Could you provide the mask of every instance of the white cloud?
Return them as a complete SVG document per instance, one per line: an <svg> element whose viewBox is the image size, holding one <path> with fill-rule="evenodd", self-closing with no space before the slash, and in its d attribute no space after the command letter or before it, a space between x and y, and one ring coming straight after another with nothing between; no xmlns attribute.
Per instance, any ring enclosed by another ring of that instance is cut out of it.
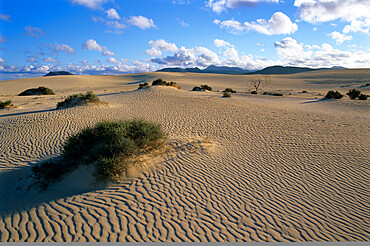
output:
<svg viewBox="0 0 370 246"><path fill-rule="evenodd" d="M48 62L57 63L59 62L55 59L51 57L47 57L43 59L44 62Z"/></svg>
<svg viewBox="0 0 370 246"><path fill-rule="evenodd" d="M158 39L160 40L153 41L149 41L149 46L150 46L162 51L170 51L174 52L178 50L177 46L173 43L169 43L162 39Z"/></svg>
<svg viewBox="0 0 370 246"><path fill-rule="evenodd" d="M131 16L129 20L128 21L130 24L138 27L142 29L156 28L152 19L149 19L145 17L141 16Z"/></svg>
<svg viewBox="0 0 370 246"><path fill-rule="evenodd" d="M112 64L117 64L120 62L118 61L113 57L111 57L106 61Z"/></svg>
<svg viewBox="0 0 370 246"><path fill-rule="evenodd" d="M220 13L227 10L227 9L231 9L243 6L252 6L260 2L272 2L277 3L280 1L278 0L208 0L208 2L206 2L206 6L210 8L215 12Z"/></svg>
<svg viewBox="0 0 370 246"><path fill-rule="evenodd" d="M286 65L297 66L304 66L317 68L322 67L342 66L352 68L359 67L357 68L370 67L370 54L363 51L356 51L352 52L335 49L330 45L324 42L321 46L315 45L304 45L303 43L299 43L294 39L290 37L286 37L280 42L275 42L275 47L277 51L280 58L280 64ZM306 47L311 50L306 52L305 48Z"/></svg>
<svg viewBox="0 0 370 246"><path fill-rule="evenodd" d="M146 50L145 52L148 54L152 56L161 56L162 54L163 53L159 50L153 47L151 48Z"/></svg>
<svg viewBox="0 0 370 246"><path fill-rule="evenodd" d="M72 0L72 3L82 5L89 8L94 9L102 8L101 7L101 5L108 0Z"/></svg>
<svg viewBox="0 0 370 246"><path fill-rule="evenodd" d="M6 63L6 61L0 57L0 63Z"/></svg>
<svg viewBox="0 0 370 246"><path fill-rule="evenodd" d="M187 28L191 26L183 20L179 19L178 17L177 20L181 26L184 26L182 27Z"/></svg>
<svg viewBox="0 0 370 246"><path fill-rule="evenodd" d="M215 39L214 41L214 45L217 47L233 46L231 44L223 40L219 39Z"/></svg>
<svg viewBox="0 0 370 246"><path fill-rule="evenodd" d="M75 50L71 47L70 46L65 44L61 44L55 43L54 46L54 52L56 52L60 51L64 52L68 54L74 54Z"/></svg>
<svg viewBox="0 0 370 246"><path fill-rule="evenodd" d="M107 9L109 10L105 11L107 15L107 18L111 19L115 19L120 20L121 18L115 9L111 8L112 9Z"/></svg>
<svg viewBox="0 0 370 246"><path fill-rule="evenodd" d="M93 50L101 52L104 56L110 56L114 55L114 53L108 50L108 48L104 46L99 45L94 39L88 39L83 45L83 49L88 50Z"/></svg>
<svg viewBox="0 0 370 246"><path fill-rule="evenodd" d="M370 18L363 20L355 20L351 21L350 25L346 25L343 30L343 33L356 32L360 32L369 34L370 32Z"/></svg>
<svg viewBox="0 0 370 246"><path fill-rule="evenodd" d="M175 4L188 4L191 2L188 0L173 0L172 3Z"/></svg>
<svg viewBox="0 0 370 246"><path fill-rule="evenodd" d="M290 34L296 32L298 28L297 24L292 22L288 16L281 12L277 12L272 15L271 20L259 19L255 22L250 22L252 23L247 22L241 23L237 21L233 20L222 21L216 20L213 22L221 27L221 28L225 28L229 30L234 34L239 33L245 31L255 31L264 34L268 35L279 34Z"/></svg>
<svg viewBox="0 0 370 246"><path fill-rule="evenodd" d="M294 6L298 7L300 11L300 15L301 19L310 23L325 22L340 19L348 21L352 21L363 17L370 18L370 4L369 0L295 0Z"/></svg>
<svg viewBox="0 0 370 246"><path fill-rule="evenodd" d="M352 40L352 36L347 36L336 31L333 32L327 35L329 36L334 40L335 40L337 44L341 44L345 41Z"/></svg>
<svg viewBox="0 0 370 246"><path fill-rule="evenodd" d="M41 36L39 35L44 35L43 31L39 28L31 26L27 26L26 28L25 26L26 34L24 35L28 36L32 36L38 38Z"/></svg>
<svg viewBox="0 0 370 246"><path fill-rule="evenodd" d="M7 41L6 37L5 39L1 34L0 37L0 43L3 43Z"/></svg>
<svg viewBox="0 0 370 246"><path fill-rule="evenodd" d="M7 22L11 22L11 16L8 14L0 14L0 20L7 21Z"/></svg>

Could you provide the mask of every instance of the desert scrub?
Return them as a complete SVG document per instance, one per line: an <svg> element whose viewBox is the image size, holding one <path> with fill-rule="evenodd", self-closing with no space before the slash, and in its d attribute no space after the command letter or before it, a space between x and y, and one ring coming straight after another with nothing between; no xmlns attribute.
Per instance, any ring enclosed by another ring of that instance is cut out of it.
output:
<svg viewBox="0 0 370 246"><path fill-rule="evenodd" d="M364 94L360 94L359 96L359 100L367 100L368 96L369 95Z"/></svg>
<svg viewBox="0 0 370 246"><path fill-rule="evenodd" d="M227 88L222 92L227 93L236 93L236 91L231 88Z"/></svg>
<svg viewBox="0 0 370 246"><path fill-rule="evenodd" d="M165 86L169 86L174 87L178 89L182 88L178 86L176 82L171 82L173 81L169 82L165 81L160 78L156 80L155 79L152 83L152 86L160 85Z"/></svg>
<svg viewBox="0 0 370 246"><path fill-rule="evenodd" d="M91 91L90 91L85 94L80 93L78 94L69 95L65 100L57 103L57 109L61 108L65 108L92 103L99 104L97 103L102 103L98 97Z"/></svg>
<svg viewBox="0 0 370 246"><path fill-rule="evenodd" d="M24 91L19 94L18 95L18 96L22 96L37 95L55 95L54 91L46 87L42 86L35 88L28 89Z"/></svg>
<svg viewBox="0 0 370 246"><path fill-rule="evenodd" d="M0 100L0 109L9 108L13 107L14 106L11 101L12 100L8 100L3 102Z"/></svg>
<svg viewBox="0 0 370 246"><path fill-rule="evenodd" d="M331 90L330 92L329 90L325 97L327 99L341 99L343 96L340 92Z"/></svg>
<svg viewBox="0 0 370 246"><path fill-rule="evenodd" d="M60 180L65 174L74 170L82 165L95 165L94 175L98 181L106 181L110 182L118 181L126 171L133 158L139 156L150 153L155 150L159 149L165 145L166 136L161 127L161 125L140 119L135 119L130 121L104 121L97 124L93 127L89 127L82 130L76 134L69 137L64 143L61 157L55 161L47 161L33 167L33 175L36 180L42 187L46 188L48 183L54 182Z"/></svg>
<svg viewBox="0 0 370 246"><path fill-rule="evenodd" d="M361 91L355 89L351 89L346 95L348 95L350 98L351 99L353 100L359 97L361 93Z"/></svg>
<svg viewBox="0 0 370 246"><path fill-rule="evenodd" d="M150 85L146 82L144 83L139 84L138 90L139 89L141 89L149 86Z"/></svg>
<svg viewBox="0 0 370 246"><path fill-rule="evenodd" d="M230 98L231 96L232 95L228 92L224 92L223 95L223 97Z"/></svg>
<svg viewBox="0 0 370 246"><path fill-rule="evenodd" d="M212 91L212 88L210 86L206 85L201 85L200 87L198 86L193 87L192 91L206 91L204 90Z"/></svg>

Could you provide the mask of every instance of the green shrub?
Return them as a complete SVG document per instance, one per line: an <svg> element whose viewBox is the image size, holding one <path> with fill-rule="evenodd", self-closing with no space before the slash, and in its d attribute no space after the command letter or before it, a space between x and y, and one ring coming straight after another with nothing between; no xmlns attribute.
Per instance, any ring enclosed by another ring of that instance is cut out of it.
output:
<svg viewBox="0 0 370 246"><path fill-rule="evenodd" d="M364 94L360 94L359 96L359 100L367 100L368 96L369 95Z"/></svg>
<svg viewBox="0 0 370 246"><path fill-rule="evenodd" d="M327 99L340 99L344 96L340 93L341 92L335 91L331 90L333 91L328 91L328 92L325 97Z"/></svg>
<svg viewBox="0 0 370 246"><path fill-rule="evenodd" d="M210 86L206 85L201 85L201 87L200 85L201 89L205 90L212 91L212 88Z"/></svg>
<svg viewBox="0 0 370 246"><path fill-rule="evenodd" d="M202 91L202 88L198 86L194 86L196 87L193 87L192 91Z"/></svg>
<svg viewBox="0 0 370 246"><path fill-rule="evenodd" d="M47 161L33 167L34 178L40 183L42 187L51 182L57 181L64 175L82 165L95 165L94 175L98 181L117 181L120 177L126 171L132 157L148 153L163 146L166 137L160 125L140 119L135 120L111 122L112 121L104 121L97 124L93 128L89 127L82 130L76 134L69 137L64 144L61 158L56 161Z"/></svg>
<svg viewBox="0 0 370 246"><path fill-rule="evenodd" d="M37 95L55 95L54 91L46 87L42 86L35 88L28 89L20 93L18 96L22 96Z"/></svg>
<svg viewBox="0 0 370 246"><path fill-rule="evenodd" d="M251 94L257 94L257 91L251 91Z"/></svg>
<svg viewBox="0 0 370 246"><path fill-rule="evenodd" d="M9 108L14 106L11 101L12 100L8 100L3 102L0 100L0 109Z"/></svg>
<svg viewBox="0 0 370 246"><path fill-rule="evenodd" d="M361 93L361 91L354 89L350 90L349 91L346 95L348 95L350 98L351 99L353 100L359 97Z"/></svg>
<svg viewBox="0 0 370 246"><path fill-rule="evenodd" d="M222 92L236 93L236 91L231 88L227 88Z"/></svg>
<svg viewBox="0 0 370 246"><path fill-rule="evenodd" d="M137 89L141 89L149 86L150 85L146 82L144 83L139 84L139 88Z"/></svg>
<svg viewBox="0 0 370 246"><path fill-rule="evenodd" d="M225 97L230 98L231 96L232 95L228 92L224 92L223 97Z"/></svg>
<svg viewBox="0 0 370 246"><path fill-rule="evenodd" d="M160 79L155 80L152 82L152 86L158 85L167 86L168 86L174 87L178 89L182 88L178 86L176 82L168 82L163 80L159 78Z"/></svg>
<svg viewBox="0 0 370 246"><path fill-rule="evenodd" d="M86 104L91 103L101 103L100 99L91 91L90 91L85 94L79 93L81 94L74 94L70 95L63 101L57 103L57 108L66 108L74 106Z"/></svg>

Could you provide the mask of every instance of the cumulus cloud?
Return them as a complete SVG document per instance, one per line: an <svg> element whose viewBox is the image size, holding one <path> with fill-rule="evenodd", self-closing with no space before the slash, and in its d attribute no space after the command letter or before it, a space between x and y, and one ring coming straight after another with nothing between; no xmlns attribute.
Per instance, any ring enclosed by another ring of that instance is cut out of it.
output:
<svg viewBox="0 0 370 246"><path fill-rule="evenodd" d="M169 43L162 39L158 39L160 40L152 41L154 40L149 41L149 46L150 46L153 48L146 50L146 53L152 56L159 56L163 53L160 51L170 51L174 52L178 50L177 46L173 43Z"/></svg>
<svg viewBox="0 0 370 246"><path fill-rule="evenodd" d="M332 1L324 0L295 0L294 6L298 7L300 12L300 16L303 20L311 23L324 22L340 19L350 21L364 17L366 18L370 18L370 4L368 0L330 0Z"/></svg>
<svg viewBox="0 0 370 246"><path fill-rule="evenodd" d="M61 44L55 43L53 47L53 51L56 52L60 52L58 51L64 52L68 54L74 54L75 50L71 47L70 46L65 44Z"/></svg>
<svg viewBox="0 0 370 246"><path fill-rule="evenodd" d="M72 0L73 5L74 4L78 4L92 9L96 9L101 8L101 5L106 2L108 1L106 0Z"/></svg>
<svg viewBox="0 0 370 246"><path fill-rule="evenodd" d="M5 39L1 34L0 37L0 43L3 43L7 41L6 37Z"/></svg>
<svg viewBox="0 0 370 246"><path fill-rule="evenodd" d="M102 55L106 56L110 56L114 55L114 53L108 50L108 48L104 46L99 45L96 41L97 40L92 39L88 39L83 45L83 49L86 50L93 50L98 51L102 53Z"/></svg>
<svg viewBox="0 0 370 246"><path fill-rule="evenodd" d="M120 20L121 18L115 9L111 8L112 9L107 9L109 10L105 11L107 15L107 18L111 19L115 19Z"/></svg>
<svg viewBox="0 0 370 246"><path fill-rule="evenodd" d="M8 14L0 14L0 20L7 21L7 22L11 22L11 16Z"/></svg>
<svg viewBox="0 0 370 246"><path fill-rule="evenodd" d="M217 47L233 46L231 44L223 40L219 39L215 39L214 41L214 45Z"/></svg>
<svg viewBox="0 0 370 246"><path fill-rule="evenodd" d="M26 31L25 35L28 36L32 36L38 38L41 36L39 35L44 35L43 31L39 28L31 26L27 26L26 28L25 26L25 31Z"/></svg>
<svg viewBox="0 0 370 246"><path fill-rule="evenodd" d="M278 0L208 0L208 2L206 2L206 6L216 13L220 13L227 10L227 9L231 9L244 6L253 6L258 3L261 2L270 2L277 3L280 1Z"/></svg>
<svg viewBox="0 0 370 246"><path fill-rule="evenodd" d="M294 38L288 37L280 41L275 42L275 47L281 60L280 63L285 65L314 67L315 68L323 67L342 66L351 68L356 67L370 67L370 54L363 51L353 51L353 52L334 49L330 44L324 43L320 46L316 45L305 45L302 43L298 43ZM306 50L306 48L310 50Z"/></svg>
<svg viewBox="0 0 370 246"><path fill-rule="evenodd" d="M333 32L329 34L328 34L332 39L336 41L337 44L341 44L345 41L352 40L352 36L347 36L336 31Z"/></svg>
<svg viewBox="0 0 370 246"><path fill-rule="evenodd" d="M138 27L144 30L144 29L148 29L154 27L152 28L156 28L152 19L149 19L143 16L131 16L129 20L128 21L130 24Z"/></svg>
<svg viewBox="0 0 370 246"><path fill-rule="evenodd" d="M6 63L6 61L0 57L0 63Z"/></svg>
<svg viewBox="0 0 370 246"><path fill-rule="evenodd" d="M112 64L117 64L120 62L118 61L113 57L111 57L106 61Z"/></svg>
<svg viewBox="0 0 370 246"><path fill-rule="evenodd" d="M255 22L247 22L241 23L237 21L233 20L222 21L216 20L213 22L218 25L222 28L224 28L234 33L239 33L245 31L255 31L264 34L268 35L281 34L290 34L296 32L298 28L297 24L292 22L288 16L281 12L277 12L272 15L271 20L259 19Z"/></svg>
<svg viewBox="0 0 370 246"><path fill-rule="evenodd" d="M370 18L363 20L355 20L351 21L350 25L346 25L343 30L343 33L356 32L360 32L369 34L370 32Z"/></svg>

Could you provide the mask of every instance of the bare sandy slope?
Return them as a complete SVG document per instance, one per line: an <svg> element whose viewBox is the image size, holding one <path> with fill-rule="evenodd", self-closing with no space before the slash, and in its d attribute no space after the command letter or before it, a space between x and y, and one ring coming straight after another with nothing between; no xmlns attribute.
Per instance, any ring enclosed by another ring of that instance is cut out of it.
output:
<svg viewBox="0 0 370 246"><path fill-rule="evenodd" d="M116 76L75 76L42 78L0 82L1 100L12 99L18 108L0 111L0 214L0 241L7 241L318 241L370 241L370 229L369 112L369 102L345 99L338 101L321 100L317 94L332 89L349 90L340 86L348 84L355 88L368 83L369 73L365 73L355 72L350 75L345 71L337 78L329 71L313 74L307 73L296 75L272 77L276 87L292 94L282 97L260 96L238 93L231 98L221 98L221 92L188 92L194 85L207 84L219 90L229 87L242 91L244 77L219 75L154 73ZM95 183L88 168L78 170L43 193L31 186L30 167L42 160L57 156L66 138L84 127L93 125L101 120L129 119L138 117L161 123L168 134L175 151L165 156L144 161L148 167L142 172L134 172L121 183L105 187ZM110 106L82 107L54 110L56 102L67 94L94 90ZM138 88L136 83L149 82L158 77L179 82L182 90L160 86L127 92L122 91ZM42 86L50 87L58 94L54 96L19 98L14 95L28 88ZM356 83L349 80L357 74ZM301 90L310 91L302 96ZM336 79L340 82L334 84L330 81Z"/></svg>

